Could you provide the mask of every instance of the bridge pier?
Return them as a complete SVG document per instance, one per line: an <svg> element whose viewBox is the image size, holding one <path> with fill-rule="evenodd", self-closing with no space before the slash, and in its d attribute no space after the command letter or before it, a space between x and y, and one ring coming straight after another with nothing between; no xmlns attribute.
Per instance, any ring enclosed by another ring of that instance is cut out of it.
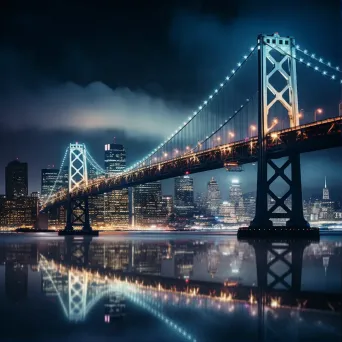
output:
<svg viewBox="0 0 342 342"><path fill-rule="evenodd" d="M304 218L303 211L302 190L301 181L300 158L300 154L295 152L290 152L287 160L279 168L272 159L267 159L263 161L264 156L261 157L259 162L260 166L258 170L257 200L256 203L256 215L250 226L251 228L255 228L263 230L274 227L271 219L283 218L288 219L286 226L289 228L297 228L306 229L310 227L308 223ZM271 186L276 179L281 179L288 185L289 189L283 196L279 197L272 191ZM267 166L271 166L274 171L273 177L268 178ZM285 174L285 170L289 167L291 168L291 179ZM269 208L268 200L268 196L274 200L274 205ZM286 204L286 200L291 197L292 203L291 208Z"/></svg>
<svg viewBox="0 0 342 342"><path fill-rule="evenodd" d="M89 207L88 196L81 198L72 198L70 194L68 195L67 214L67 220L66 225L64 230L59 232L59 235L90 235L97 236L99 232L93 231L90 224L89 213ZM82 226L81 230L74 230L74 226Z"/></svg>

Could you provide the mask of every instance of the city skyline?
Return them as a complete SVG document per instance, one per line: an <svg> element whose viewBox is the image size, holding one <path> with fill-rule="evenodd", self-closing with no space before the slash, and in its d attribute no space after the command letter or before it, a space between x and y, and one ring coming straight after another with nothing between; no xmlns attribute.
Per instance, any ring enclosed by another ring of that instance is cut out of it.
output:
<svg viewBox="0 0 342 342"><path fill-rule="evenodd" d="M342 44L342 0L256 0L90 1L64 0L41 2L18 0L0 3L0 295L1 341L98 341L199 342L250 341L334 341L342 338Z"/></svg>

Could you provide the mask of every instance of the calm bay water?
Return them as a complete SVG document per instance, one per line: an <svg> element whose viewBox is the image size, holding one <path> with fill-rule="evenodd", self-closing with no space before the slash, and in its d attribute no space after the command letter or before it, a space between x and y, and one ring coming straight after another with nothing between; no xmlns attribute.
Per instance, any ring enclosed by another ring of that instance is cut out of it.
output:
<svg viewBox="0 0 342 342"><path fill-rule="evenodd" d="M0 341L199 341L342 341L342 318L341 314L342 288L342 237L322 238L319 243L281 241L255 242L238 242L235 237L185 234L123 234L107 235L96 238L64 238L43 234L0 234L0 310L1 320Z"/></svg>

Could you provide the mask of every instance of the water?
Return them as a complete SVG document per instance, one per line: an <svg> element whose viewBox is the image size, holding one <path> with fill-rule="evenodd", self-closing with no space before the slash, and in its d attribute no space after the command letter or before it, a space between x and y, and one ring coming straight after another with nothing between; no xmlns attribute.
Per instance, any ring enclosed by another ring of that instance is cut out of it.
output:
<svg viewBox="0 0 342 342"><path fill-rule="evenodd" d="M0 341L147 341L199 341L342 341L341 299L342 289L342 237L324 238L319 243L301 242L246 243L238 242L235 237L184 234L134 235L121 234L101 236L97 238L61 238L44 233L38 234L0 234L0 305L1 320Z"/></svg>

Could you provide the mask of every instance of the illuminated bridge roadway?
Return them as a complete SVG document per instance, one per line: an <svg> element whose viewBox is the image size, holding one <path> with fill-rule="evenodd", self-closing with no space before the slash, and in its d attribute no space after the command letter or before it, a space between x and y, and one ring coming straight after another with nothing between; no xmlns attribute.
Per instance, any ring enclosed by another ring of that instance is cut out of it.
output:
<svg viewBox="0 0 342 342"><path fill-rule="evenodd" d="M200 149L195 152L190 152L178 157L154 164L149 165L145 165L137 169L132 170L113 177L101 177L88 181L88 186L84 186L75 187L70 193L72 197L79 197L100 194L113 190L121 189L148 182L152 182L182 175L216 169L224 167L225 162L236 161L241 165L249 163L255 163L258 159L258 150L259 146L257 137L252 137L242 140L227 144L221 145L217 143L213 146L204 150ZM342 117L338 117L332 118L292 128L272 132L267 137L267 147L269 156L273 159L280 158L286 156L293 151L297 153L302 153L342 146ZM45 206L59 205L68 201L68 190L56 192Z"/></svg>

